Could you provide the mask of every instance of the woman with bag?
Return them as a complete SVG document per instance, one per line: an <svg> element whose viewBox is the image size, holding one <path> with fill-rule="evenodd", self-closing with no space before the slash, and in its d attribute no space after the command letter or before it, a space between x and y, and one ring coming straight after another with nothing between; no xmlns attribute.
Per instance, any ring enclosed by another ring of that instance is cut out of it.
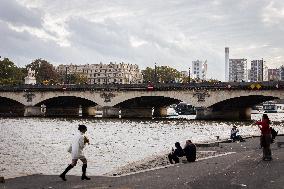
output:
<svg viewBox="0 0 284 189"><path fill-rule="evenodd" d="M271 135L270 127L270 123L271 123L267 115L268 114L263 114L262 121L257 121L256 123L260 129L261 131L260 143L262 148L263 148L263 158L261 158L265 161L271 161L272 159L271 151L270 146L272 138Z"/></svg>

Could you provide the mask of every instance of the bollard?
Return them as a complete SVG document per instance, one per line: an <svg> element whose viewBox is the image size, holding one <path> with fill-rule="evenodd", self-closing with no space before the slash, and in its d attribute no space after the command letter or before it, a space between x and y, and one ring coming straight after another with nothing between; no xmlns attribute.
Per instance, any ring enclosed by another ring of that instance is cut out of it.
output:
<svg viewBox="0 0 284 189"><path fill-rule="evenodd" d="M5 183L5 181L4 177L0 177L0 183Z"/></svg>

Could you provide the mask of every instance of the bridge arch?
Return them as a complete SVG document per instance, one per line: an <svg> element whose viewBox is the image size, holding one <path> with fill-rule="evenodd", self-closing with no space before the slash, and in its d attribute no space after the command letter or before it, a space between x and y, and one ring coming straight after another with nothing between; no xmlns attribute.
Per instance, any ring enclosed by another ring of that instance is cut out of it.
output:
<svg viewBox="0 0 284 189"><path fill-rule="evenodd" d="M178 91L157 91L149 92L147 91L143 92L139 91L134 91L132 92L125 92L119 93L117 97L112 100L112 106L117 107L122 105L125 103L141 99L142 100L144 99L150 103L150 98L154 99L156 103L159 99L163 101L164 106L168 106L175 103L182 102L187 102L185 103L193 104L192 99L192 93L188 94L184 92ZM170 102L166 102L167 99ZM162 104L157 103L160 105Z"/></svg>
<svg viewBox="0 0 284 189"><path fill-rule="evenodd" d="M99 94L88 91L81 92L73 91L75 92L70 92L66 91L68 92L53 92L37 93L35 98L33 100L33 104L34 106L38 106L38 104L42 104L44 102L49 100L50 99L54 99L59 97L61 98L66 97L66 98L70 97L74 97L80 99L85 99L86 101L90 101L91 104L95 103L100 105L102 104L102 100L99 96Z"/></svg>
<svg viewBox="0 0 284 189"><path fill-rule="evenodd" d="M282 91L257 91L244 90L240 91L227 91L221 94L211 92L205 104L207 106L199 107L197 111L196 119L204 119L202 120L210 119L214 120L218 119L229 120L251 120L251 107L260 103L271 100L278 99L283 99L284 96Z"/></svg>
<svg viewBox="0 0 284 189"><path fill-rule="evenodd" d="M270 96L256 95L251 95L245 96L245 95L243 96L235 97L224 100L214 104L209 107L213 109L213 111L228 110L238 109L242 109L252 107L263 102L270 101L270 100L279 99L279 97Z"/></svg>
<svg viewBox="0 0 284 189"><path fill-rule="evenodd" d="M23 101L24 99L23 98L19 98L19 96L13 93L0 93L0 98L6 98L6 99L14 101L19 103L23 105L25 105L25 101Z"/></svg>
<svg viewBox="0 0 284 189"><path fill-rule="evenodd" d="M141 97L130 98L132 99L127 99L115 105L114 107L126 108L129 107L163 107L171 105L177 103L181 102L181 100L169 97L159 96L139 96Z"/></svg>
<svg viewBox="0 0 284 189"><path fill-rule="evenodd" d="M11 116L24 116L25 108L24 104L20 103L20 102L10 98L4 97L0 97L0 116L6 116L4 117Z"/></svg>
<svg viewBox="0 0 284 189"><path fill-rule="evenodd" d="M242 90L238 91L224 91L224 93L221 93L217 91L212 91L210 94L203 107L207 107L208 108L216 106L220 106L218 104L234 102L234 103L238 103L237 102L236 100L245 99L250 99L251 101L247 102L253 104L259 102L259 103L275 99L284 99L284 94L282 90L274 91L261 91L245 90Z"/></svg>
<svg viewBox="0 0 284 189"><path fill-rule="evenodd" d="M67 96L61 95L63 96L58 96L46 99L36 104L35 105L35 106L40 107L44 107L45 109L45 116L65 116L63 117L70 116L80 116L81 113L81 116L89 115L90 107L94 107L98 104L85 98L73 96Z"/></svg>

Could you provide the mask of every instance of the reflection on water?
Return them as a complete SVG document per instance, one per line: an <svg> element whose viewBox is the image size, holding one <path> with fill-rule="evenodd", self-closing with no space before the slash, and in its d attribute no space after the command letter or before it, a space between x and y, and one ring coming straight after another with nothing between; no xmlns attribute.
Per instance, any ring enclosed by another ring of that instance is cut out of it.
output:
<svg viewBox="0 0 284 189"><path fill-rule="evenodd" d="M136 161L157 154L162 154L168 151L177 140L183 143L187 139L191 139L195 142L212 141L218 136L222 139L228 138L232 125L238 125L241 135L259 135L259 131L256 125L251 122L228 122L200 121L180 119L148 120L136 120L110 119L106 120L100 119L64 119L30 118L0 118L0 176L13 177L23 175L39 173L48 174L59 174L70 162L70 155L66 150L73 136L77 131L77 124L85 124L89 127L87 134L91 143L85 150L85 154L88 159L88 171L89 175L101 175L116 169L131 162ZM271 121L279 121L274 126L280 133L284 133L284 128L281 120L284 120L284 114L270 114ZM70 174L81 175L81 167L79 166L71 170ZM252 119L257 120L261 118L261 114L254 114ZM192 119L192 116L184 116L180 118Z"/></svg>

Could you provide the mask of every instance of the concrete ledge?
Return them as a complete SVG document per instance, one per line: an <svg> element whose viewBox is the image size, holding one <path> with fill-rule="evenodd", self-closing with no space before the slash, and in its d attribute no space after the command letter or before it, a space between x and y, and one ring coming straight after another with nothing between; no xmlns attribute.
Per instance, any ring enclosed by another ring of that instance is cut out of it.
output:
<svg viewBox="0 0 284 189"><path fill-rule="evenodd" d="M212 143L200 143L196 144L196 147L214 147L219 146L219 142L214 142Z"/></svg>
<svg viewBox="0 0 284 189"><path fill-rule="evenodd" d="M284 146L284 142L277 142L277 145L280 149L283 144Z"/></svg>

